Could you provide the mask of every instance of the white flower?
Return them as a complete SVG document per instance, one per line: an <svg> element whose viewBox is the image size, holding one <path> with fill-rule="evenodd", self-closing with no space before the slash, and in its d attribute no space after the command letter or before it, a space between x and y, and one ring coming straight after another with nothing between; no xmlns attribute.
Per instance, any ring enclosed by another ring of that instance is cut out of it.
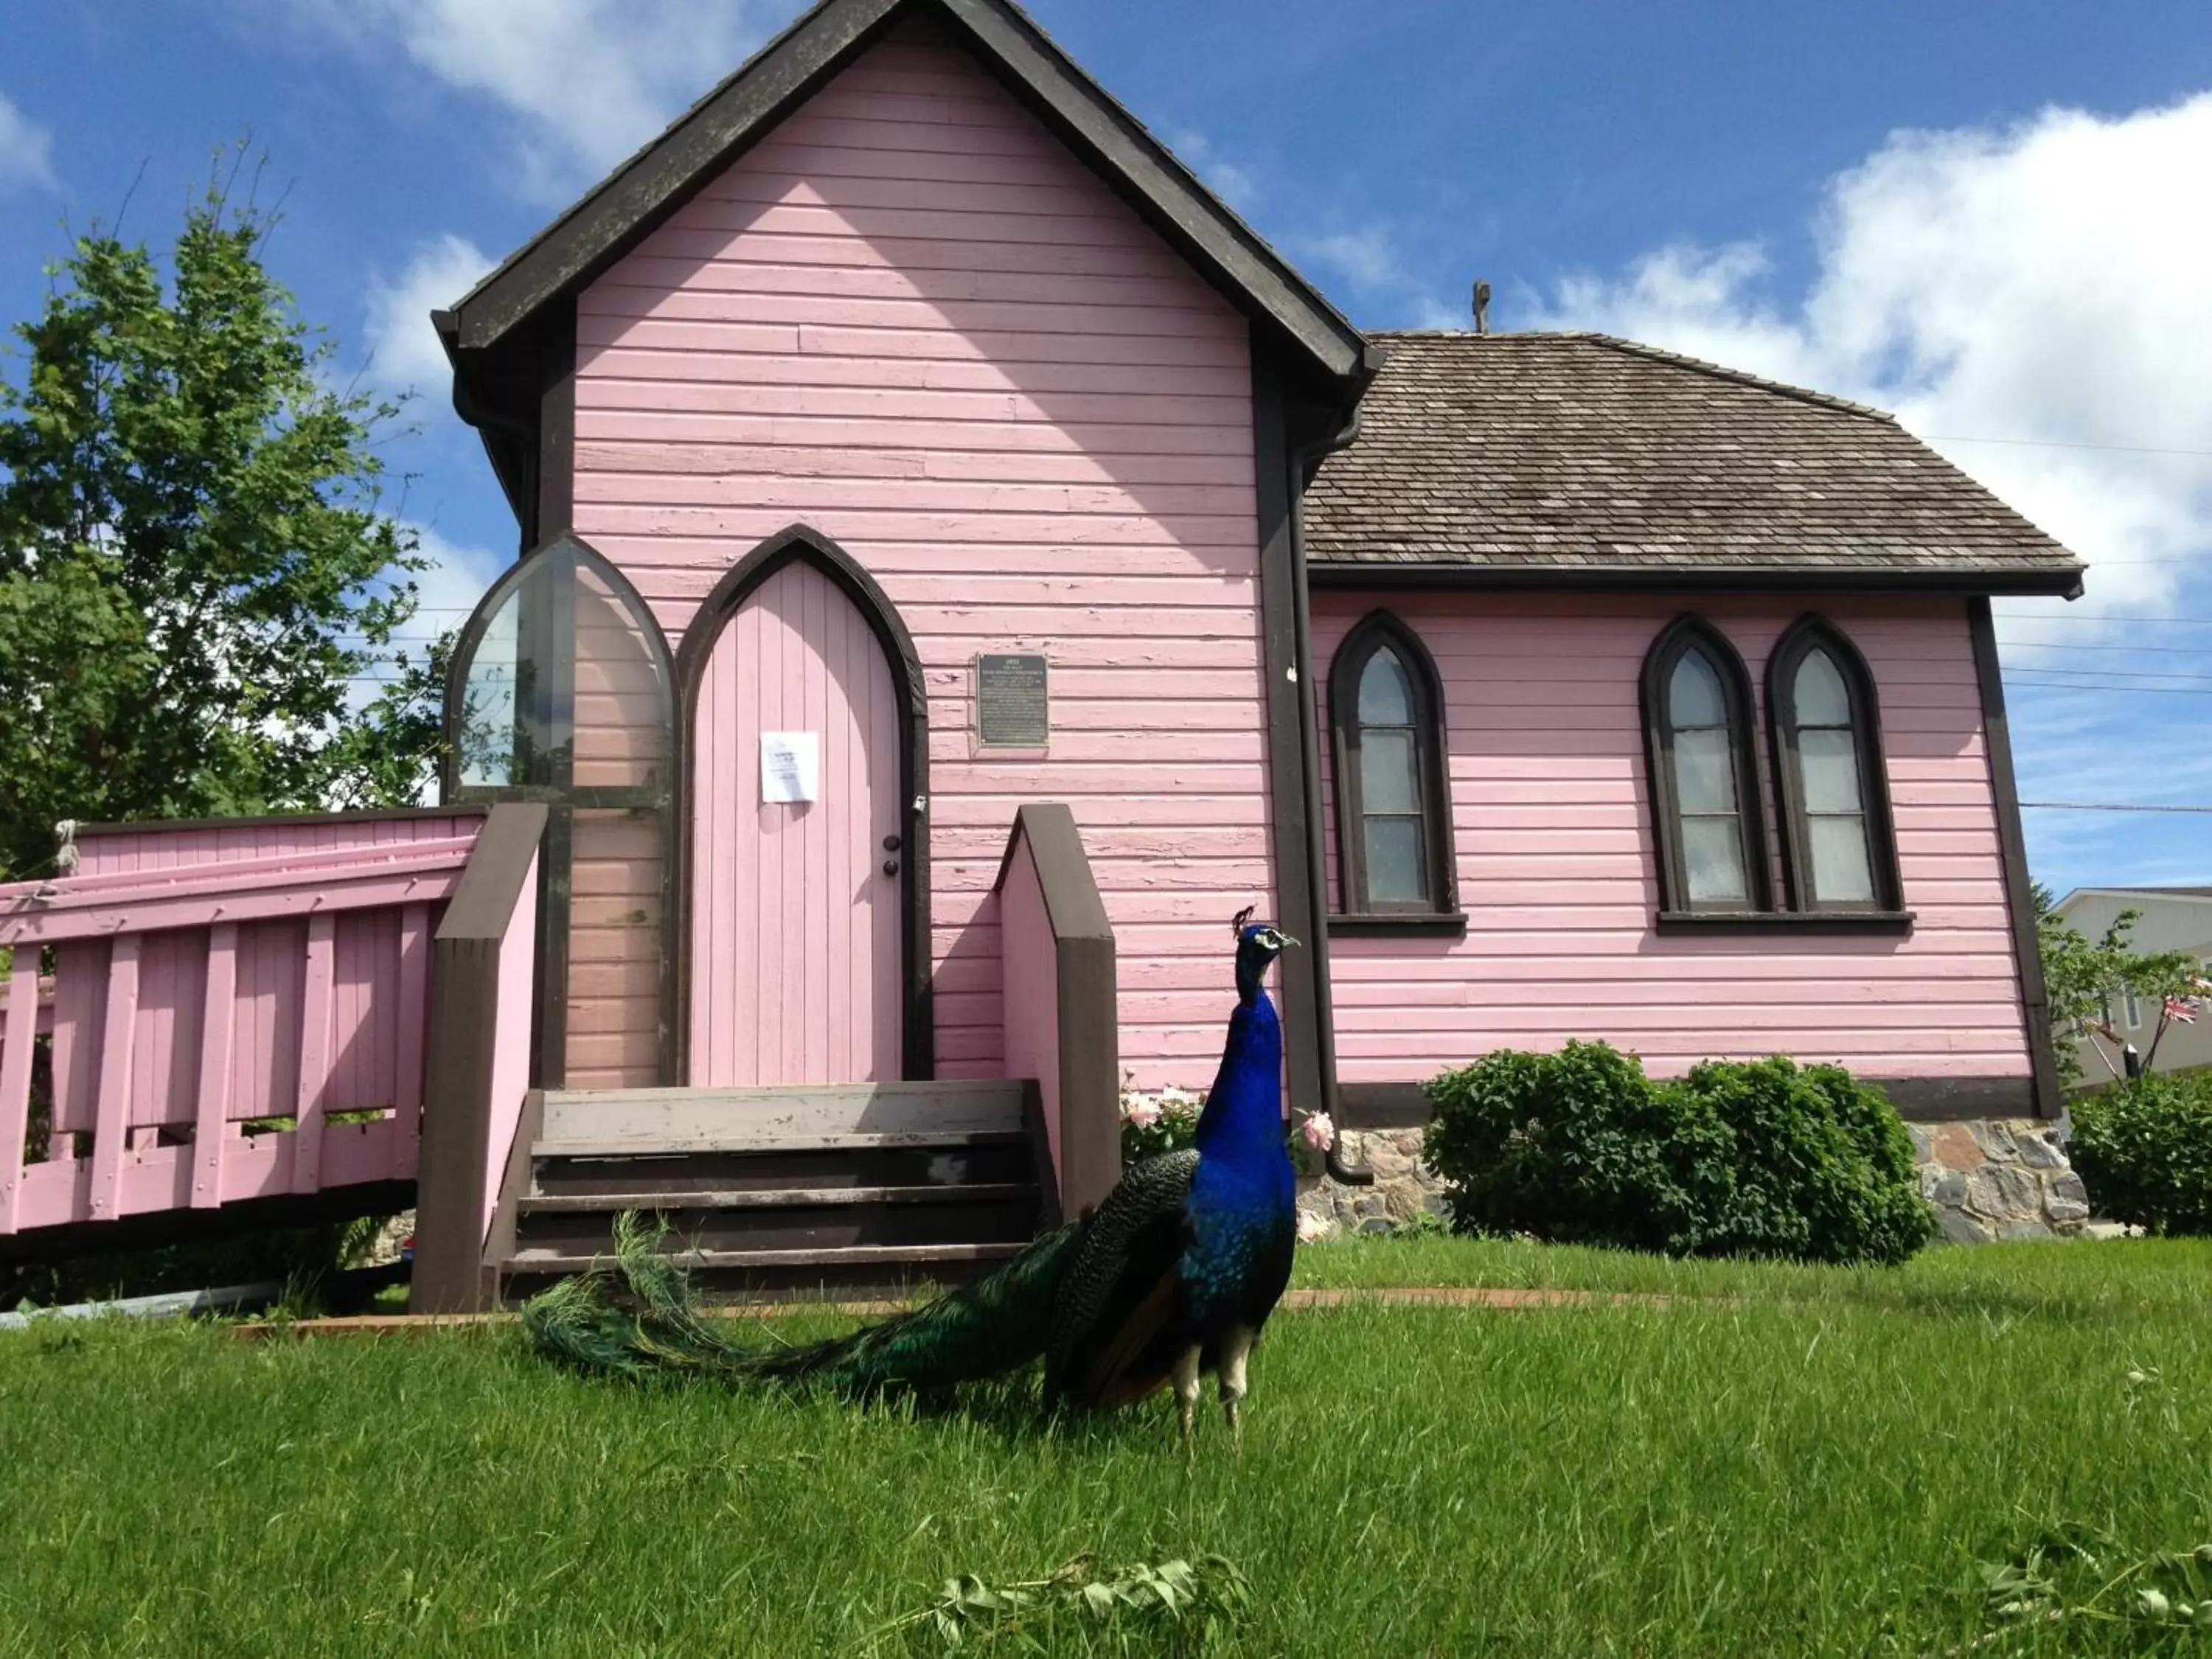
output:
<svg viewBox="0 0 2212 1659"><path fill-rule="evenodd" d="M1161 1107L1155 1100L1144 1097L1125 1097L1122 1103L1122 1115L1125 1121L1140 1129L1151 1127L1158 1122L1162 1114Z"/></svg>
<svg viewBox="0 0 2212 1659"><path fill-rule="evenodd" d="M1299 1243L1313 1243L1326 1237L1331 1230L1331 1223L1322 1217L1310 1211L1301 1210L1297 1213L1297 1237Z"/></svg>
<svg viewBox="0 0 2212 1659"><path fill-rule="evenodd" d="M1333 1121L1326 1112L1310 1114L1302 1127L1301 1133L1307 1145L1316 1152L1325 1152L1334 1144L1335 1134Z"/></svg>

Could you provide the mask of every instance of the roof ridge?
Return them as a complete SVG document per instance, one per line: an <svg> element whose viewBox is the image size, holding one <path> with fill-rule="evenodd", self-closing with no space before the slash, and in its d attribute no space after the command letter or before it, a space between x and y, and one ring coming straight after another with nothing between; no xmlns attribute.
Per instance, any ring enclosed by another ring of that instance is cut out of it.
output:
<svg viewBox="0 0 2212 1659"><path fill-rule="evenodd" d="M1707 360L1601 331L1588 330L1528 330L1478 333L1470 330L1425 330L1368 331L1370 337L1381 343L1401 338L1454 338L1495 340L1579 340L1818 406L1899 427L1895 413L1830 393L1765 377Z"/></svg>

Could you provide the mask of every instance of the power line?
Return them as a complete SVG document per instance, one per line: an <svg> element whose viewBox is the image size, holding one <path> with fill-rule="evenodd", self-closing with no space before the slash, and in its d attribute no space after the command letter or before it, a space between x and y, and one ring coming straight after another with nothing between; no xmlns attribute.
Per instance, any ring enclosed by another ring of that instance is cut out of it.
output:
<svg viewBox="0 0 2212 1659"><path fill-rule="evenodd" d="M2094 675L2106 680L2119 678L2197 684L2212 685L2212 675L2163 673L2154 671L2136 671L2116 667L2070 668L2028 665L2021 672L2047 677L2064 677L2075 680Z"/></svg>
<svg viewBox="0 0 2212 1659"><path fill-rule="evenodd" d="M2027 689L2063 690L2077 693L2097 694L2116 693L2132 696L2212 696L2212 684L2201 688L2164 686L2091 685L2063 682L2040 681L2014 677L2008 684Z"/></svg>
<svg viewBox="0 0 2212 1659"><path fill-rule="evenodd" d="M2022 801L2018 804L2022 809L2075 811L2118 813L2165 813L2212 814L2212 805L2138 804Z"/></svg>
<svg viewBox="0 0 2212 1659"><path fill-rule="evenodd" d="M1916 434L1923 441L1969 443L2191 457L2212 458L2212 450L2112 444L2100 444L2066 441L2034 440L2021 438L1973 437L1954 434Z"/></svg>

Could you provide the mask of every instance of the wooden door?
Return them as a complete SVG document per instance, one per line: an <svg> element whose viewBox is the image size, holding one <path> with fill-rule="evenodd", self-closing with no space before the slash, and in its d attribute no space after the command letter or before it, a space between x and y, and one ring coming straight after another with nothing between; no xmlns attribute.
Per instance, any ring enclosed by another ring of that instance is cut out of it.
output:
<svg viewBox="0 0 2212 1659"><path fill-rule="evenodd" d="M696 699L692 800L690 1083L699 1087L892 1081L902 1077L901 916L901 744L904 729L889 663L874 629L842 587L811 562L793 559L760 581L730 616L711 647ZM811 801L770 801L763 777L763 734L811 734L819 760Z"/></svg>

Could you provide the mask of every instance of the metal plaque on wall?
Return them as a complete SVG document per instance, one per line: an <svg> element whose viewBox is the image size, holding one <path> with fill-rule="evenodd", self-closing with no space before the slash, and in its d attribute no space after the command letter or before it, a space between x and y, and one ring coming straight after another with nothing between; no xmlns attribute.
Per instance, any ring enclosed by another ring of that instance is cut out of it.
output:
<svg viewBox="0 0 2212 1659"><path fill-rule="evenodd" d="M1048 742L1048 659L1041 654L979 653L975 659L977 740L984 747L1043 748Z"/></svg>

